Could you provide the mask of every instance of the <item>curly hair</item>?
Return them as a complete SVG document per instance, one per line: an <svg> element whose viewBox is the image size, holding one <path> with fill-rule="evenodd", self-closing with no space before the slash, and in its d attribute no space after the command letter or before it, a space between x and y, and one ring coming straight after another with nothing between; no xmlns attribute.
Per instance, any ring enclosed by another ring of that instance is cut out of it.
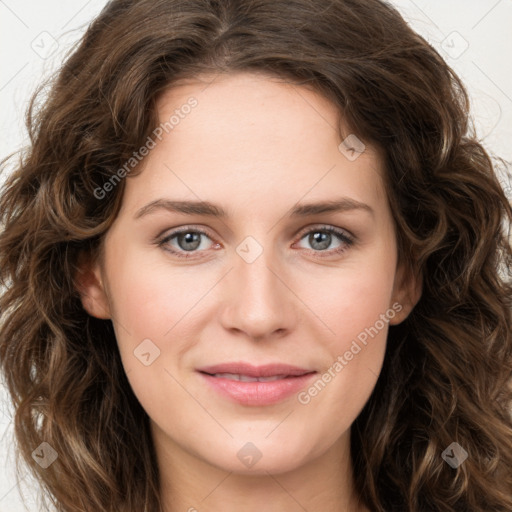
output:
<svg viewBox="0 0 512 512"><path fill-rule="evenodd" d="M512 249L509 236L512 208L499 182L493 161L477 138L470 122L468 96L459 78L430 44L412 30L393 7L379 0L111 0L93 22L51 81L48 96L38 103L43 86L31 98L26 121L31 146L24 149L4 185L0 201L0 284L0 354L2 371L15 407L15 433L20 456L40 481L45 496L58 511L161 511L157 465L147 416L131 389L122 365L111 321L94 318L85 312L75 285L81 257L98 257L102 241L120 208L125 179L100 201L97 192L141 146L157 125L156 102L161 95L179 81L206 73L261 72L310 87L332 102L353 134L383 150L386 189L396 229L399 260L422 278L423 295L404 323L390 327L383 369L371 396L352 426L351 452L356 488L363 502L373 511L512 511ZM44 440L60 455L55 463L43 471L30 454ZM454 469L443 460L441 453L455 441L469 453L464 463ZM1 162L6 172L11 156Z"/></svg>

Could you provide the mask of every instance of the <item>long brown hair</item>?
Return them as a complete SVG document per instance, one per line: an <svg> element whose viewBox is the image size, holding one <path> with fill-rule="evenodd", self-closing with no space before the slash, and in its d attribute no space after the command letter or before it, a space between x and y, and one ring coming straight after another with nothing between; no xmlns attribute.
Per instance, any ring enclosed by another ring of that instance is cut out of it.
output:
<svg viewBox="0 0 512 512"><path fill-rule="evenodd" d="M96 256L102 240L119 210L125 179L99 200L98 192L141 147L157 126L156 100L178 80L208 73L258 71L313 88L332 102L353 134L382 149L385 160L387 193L395 221L400 261L423 276L423 295L406 321L390 329L384 366L371 397L352 426L351 451L357 489L363 502L373 511L512 511L512 333L511 244L505 231L512 218L512 210L497 179L492 160L476 138L469 124L467 95L459 78L424 39L412 31L395 9L378 0L113 0L106 5L54 78L45 101L38 105L34 94L26 118L31 141L7 180L0 201L0 281L4 286L0 300L0 353L2 369L15 406L15 430L20 452L59 511L160 511L158 472L146 414L132 392L121 363L111 322L91 317L84 311L74 281L81 255ZM45 440L59 457L45 470L30 455ZM469 455L456 469L443 460L442 452L456 441Z"/></svg>

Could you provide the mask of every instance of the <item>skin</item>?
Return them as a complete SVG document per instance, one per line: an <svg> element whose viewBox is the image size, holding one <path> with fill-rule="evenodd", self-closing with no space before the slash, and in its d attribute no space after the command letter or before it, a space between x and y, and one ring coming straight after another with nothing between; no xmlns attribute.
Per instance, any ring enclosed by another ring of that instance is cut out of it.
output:
<svg viewBox="0 0 512 512"><path fill-rule="evenodd" d="M338 117L334 105L312 90L257 73L236 73L182 83L166 91L157 104L161 121L165 121L193 95L199 103L143 160L141 174L128 177L121 211L105 237L102 257L84 265L81 291L84 308L93 316L112 319L123 364L133 390L149 416L161 475L161 488L165 511L260 512L263 505L267 512L323 511L367 511L356 503L349 449L351 426L372 393L383 363L388 325L400 323L410 312L421 292L418 283L398 266L395 231L383 181L382 155L370 145L352 162L339 149ZM256 407L234 403L207 386L195 368L239 359L257 365L279 361L323 373L350 349L355 338L396 304L402 308L346 365L309 403L300 403L296 394L276 404ZM159 198L209 201L227 209L227 219L157 209L138 219L133 218L142 207ZM363 208L291 219L288 214L296 204L338 199L343 196L370 206L372 213ZM188 260L171 254L166 248L186 253L187 243L176 238L159 247L157 242L179 227L204 228L208 234ZM309 235L328 225L352 235L352 245L332 235L331 242L323 252ZM251 264L235 250L248 235L254 238L264 251ZM144 339L150 339L161 354L147 367L133 353ZM261 459L250 468L242 464L236 453L249 441L261 452Z"/></svg>

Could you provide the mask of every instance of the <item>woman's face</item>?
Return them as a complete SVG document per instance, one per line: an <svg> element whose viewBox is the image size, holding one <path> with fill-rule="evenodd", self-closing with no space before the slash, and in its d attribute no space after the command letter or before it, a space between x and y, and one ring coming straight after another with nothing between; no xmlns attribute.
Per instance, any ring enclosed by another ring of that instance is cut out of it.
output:
<svg viewBox="0 0 512 512"><path fill-rule="evenodd" d="M172 118L172 129L153 139L139 175L127 178L121 211L105 238L103 260L93 268L83 292L84 307L94 316L112 319L125 371L135 394L149 415L156 444L180 451L225 470L237 472L276 473L291 470L326 453L335 446L347 446L350 426L366 403L376 383L384 357L388 326L402 321L415 302L409 281L402 280L397 264L395 232L383 182L382 157L368 144L354 152L339 144L336 109L327 100L302 86L291 86L260 74L239 73L174 87L163 96L158 105L162 124ZM255 381L260 365L297 366L300 377L284 366L258 373L274 380ZM239 381L236 374L254 377ZM209 366L235 364L235 368Z"/></svg>

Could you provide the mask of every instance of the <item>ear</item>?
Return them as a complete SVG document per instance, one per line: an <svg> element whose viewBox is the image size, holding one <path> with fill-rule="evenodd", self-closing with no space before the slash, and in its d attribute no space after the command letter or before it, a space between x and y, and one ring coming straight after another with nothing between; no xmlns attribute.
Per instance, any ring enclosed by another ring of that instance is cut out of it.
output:
<svg viewBox="0 0 512 512"><path fill-rule="evenodd" d="M421 297L423 286L423 280L421 275L412 269L403 265L399 265L396 272L391 301L390 305L397 314L389 321L390 325L397 325L404 321L409 315Z"/></svg>
<svg viewBox="0 0 512 512"><path fill-rule="evenodd" d="M110 319L111 317L109 302L106 292L99 262L89 254L80 253L78 260L77 269L74 278L75 287L80 295L82 304L84 308L90 315L100 319Z"/></svg>

